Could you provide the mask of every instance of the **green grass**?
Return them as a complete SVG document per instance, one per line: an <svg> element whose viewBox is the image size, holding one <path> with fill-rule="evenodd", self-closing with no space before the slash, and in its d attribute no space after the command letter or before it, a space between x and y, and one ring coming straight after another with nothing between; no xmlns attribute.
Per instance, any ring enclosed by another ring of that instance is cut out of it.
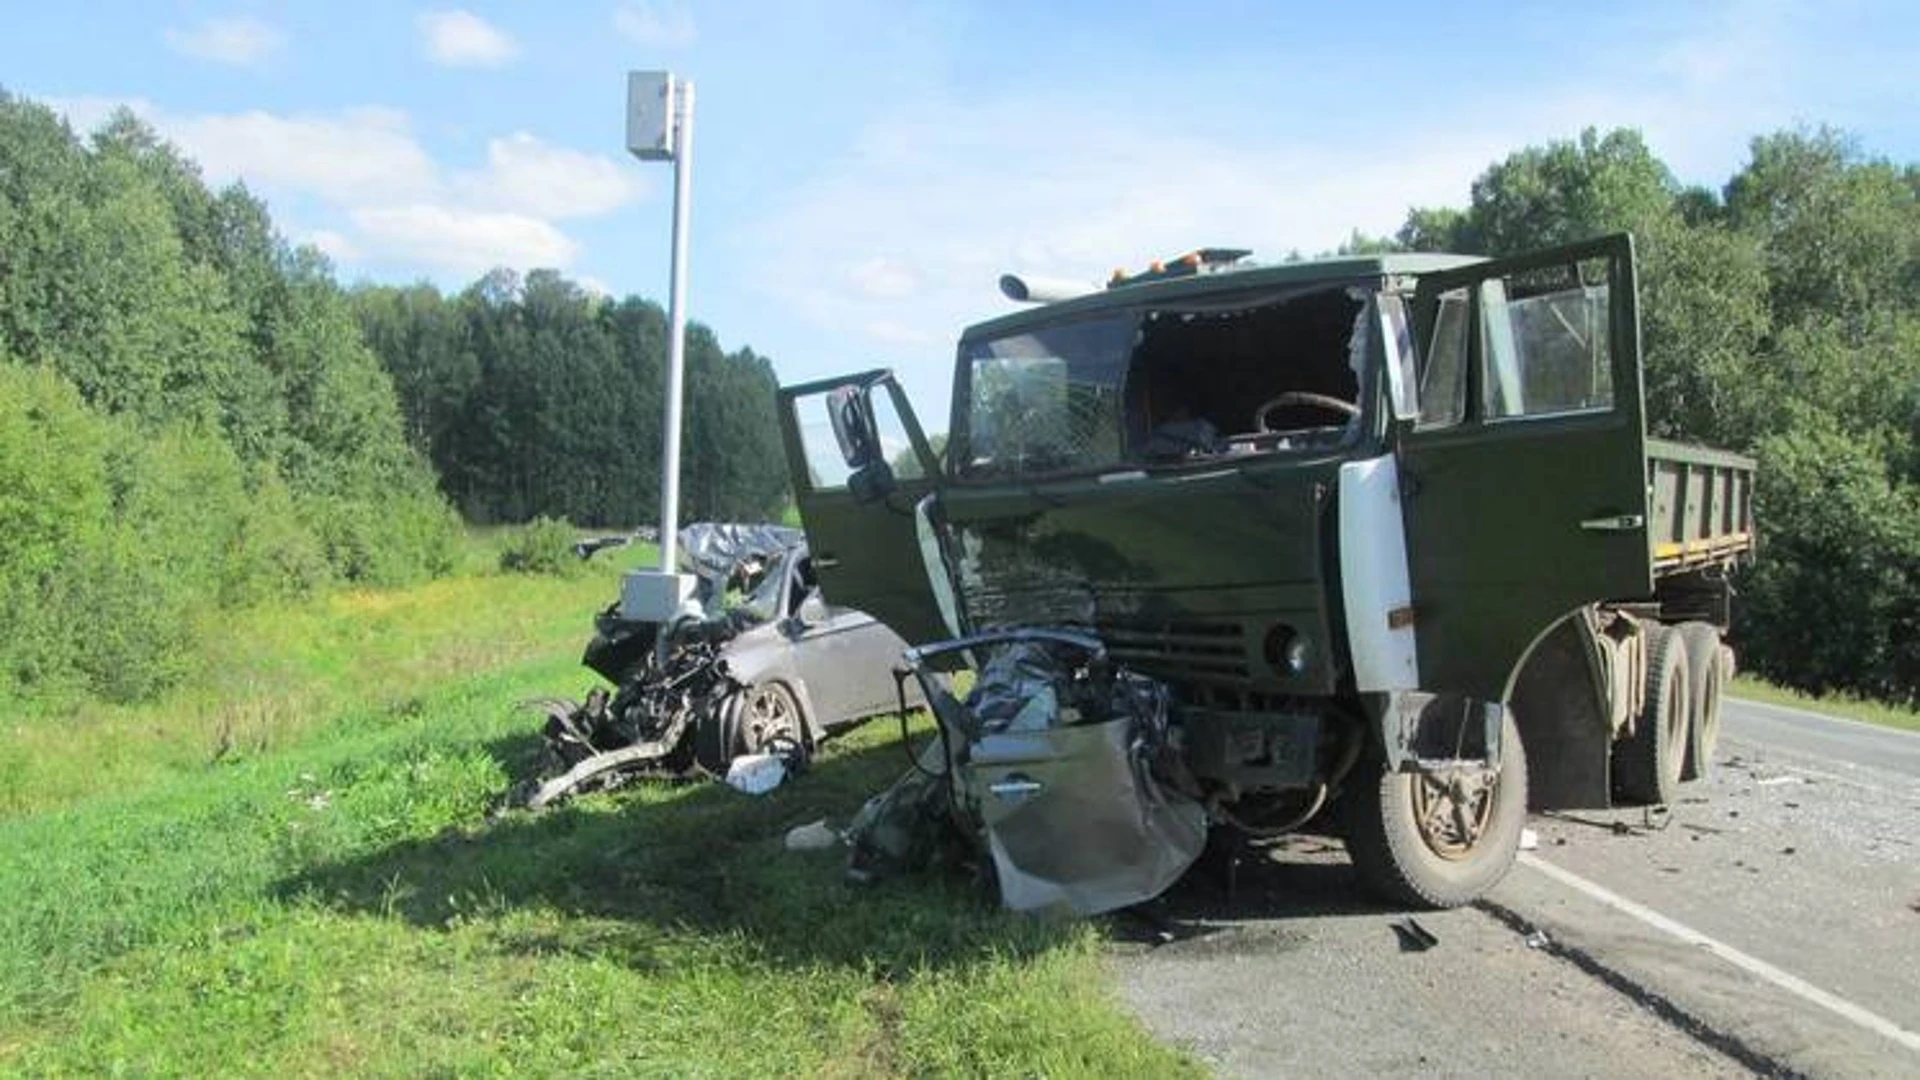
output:
<svg viewBox="0 0 1920 1080"><path fill-rule="evenodd" d="M858 892L842 884L840 852L786 853L780 840L789 827L826 816L840 822L905 766L891 725L874 725L831 747L805 776L758 800L714 784L647 785L538 816L490 811L535 750L535 721L513 703L539 695L580 693L593 678L576 664L592 612L612 595L615 567L648 557L634 550L576 580L483 576L388 593L360 593L238 620L218 637L221 660L201 682L152 707L13 718L6 742L0 840L0 1073L35 1075L634 1075L699 1076L968 1074L1171 1075L1193 1066L1150 1041L1110 997L1094 927L1003 915L966 882L932 877Z"/></svg>
<svg viewBox="0 0 1920 1080"><path fill-rule="evenodd" d="M1839 694L1816 696L1774 685L1749 674L1739 674L1728 692L1732 695L1764 702L1794 707L1897 729L1920 732L1920 710Z"/></svg>

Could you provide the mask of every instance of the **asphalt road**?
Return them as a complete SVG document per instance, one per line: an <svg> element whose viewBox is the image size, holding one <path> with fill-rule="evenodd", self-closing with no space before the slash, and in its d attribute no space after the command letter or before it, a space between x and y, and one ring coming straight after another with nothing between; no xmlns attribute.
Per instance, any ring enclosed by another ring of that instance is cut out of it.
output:
<svg viewBox="0 0 1920 1080"><path fill-rule="evenodd" d="M1539 844L1478 907L1443 913L1410 913L1377 907L1358 894L1338 842L1303 836L1242 865L1232 881L1218 871L1196 872L1165 900L1164 923L1133 922L1114 962L1123 994L1156 1034L1187 1047L1228 1076L1450 1075L1617 1076L1920 1076L1920 737L1746 701L1728 701L1716 769L1670 808L1535 817ZM1410 917L1438 942L1421 951L1404 930Z"/></svg>
<svg viewBox="0 0 1920 1080"><path fill-rule="evenodd" d="M1798 754L1815 761L1843 764L1875 771L1893 772L1920 779L1920 733L1895 730L1791 708L1731 697L1723 702L1723 726L1725 737L1777 753Z"/></svg>

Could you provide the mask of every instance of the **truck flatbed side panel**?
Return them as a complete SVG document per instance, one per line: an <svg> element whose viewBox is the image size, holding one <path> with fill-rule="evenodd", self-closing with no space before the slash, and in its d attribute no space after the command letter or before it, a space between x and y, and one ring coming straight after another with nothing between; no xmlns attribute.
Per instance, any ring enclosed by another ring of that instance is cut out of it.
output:
<svg viewBox="0 0 1920 1080"><path fill-rule="evenodd" d="M1725 451L1660 440L1647 440L1651 516L1648 529L1651 561L1656 577L1695 570L1707 565L1728 563L1751 554L1754 547L1752 504L1755 463L1749 458Z"/></svg>

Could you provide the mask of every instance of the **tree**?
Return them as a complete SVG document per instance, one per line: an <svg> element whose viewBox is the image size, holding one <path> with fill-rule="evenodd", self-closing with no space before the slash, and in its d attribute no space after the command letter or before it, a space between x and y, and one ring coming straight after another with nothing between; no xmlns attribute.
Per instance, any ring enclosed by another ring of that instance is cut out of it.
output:
<svg viewBox="0 0 1920 1080"><path fill-rule="evenodd" d="M1492 165L1474 183L1469 207L1413 209L1395 239L1409 249L1513 253L1622 230L1634 232L1638 252L1647 416L1652 433L1745 450L1761 464L1756 513L1761 557L1738 581L1737 632L1752 667L1780 681L1817 691L1844 689L1906 702L1920 697L1920 654L1907 647L1920 626L1920 326L1920 170L1864 157L1844 135L1818 128L1755 138L1751 162L1727 183L1723 201L1705 188L1681 188L1635 132L1615 131L1521 150Z"/></svg>

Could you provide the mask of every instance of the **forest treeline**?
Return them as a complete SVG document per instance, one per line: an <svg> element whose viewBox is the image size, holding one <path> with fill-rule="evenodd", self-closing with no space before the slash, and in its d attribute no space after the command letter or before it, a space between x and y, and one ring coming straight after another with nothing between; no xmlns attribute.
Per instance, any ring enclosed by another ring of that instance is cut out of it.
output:
<svg viewBox="0 0 1920 1080"><path fill-rule="evenodd" d="M46 106L0 93L0 701L142 698L175 681L198 660L197 635L222 612L346 584L391 585L443 574L454 566L460 509L478 521L519 521L539 513L601 523L639 523L657 512L659 411L666 322L655 304L592 297L552 272L491 274L455 298L430 287L342 289L320 253L286 243L260 201L238 185L210 191L192 162L124 111L84 139ZM689 419L683 488L687 513L764 516L778 512L786 491L772 420L773 377L768 362L747 351L723 355L710 332L696 329L689 339Z"/></svg>
<svg viewBox="0 0 1920 1080"><path fill-rule="evenodd" d="M667 320L659 305L635 297L616 300L590 293L552 270L496 270L453 297L429 285L359 287L351 297L367 342L382 359L396 384L407 440L437 469L441 489L470 522L518 522L540 515L596 524L635 524L657 520ZM770 362L746 348L724 353L710 329L690 325L686 345L681 487L682 520L765 520L778 514L788 497L787 475L774 412L775 378Z"/></svg>
<svg viewBox="0 0 1920 1080"><path fill-rule="evenodd" d="M1759 556L1736 580L1734 635L1745 665L1776 681L1815 692L1841 690L1910 705L1920 700L1920 168L1870 157L1839 132L1817 128L1754 138L1748 163L1718 190L1681 185L1635 131L1584 132L1576 139L1522 150L1491 166L1474 182L1468 207L1414 209L1394 237L1353 237L1348 251L1403 249L1508 254L1623 230L1634 233L1638 252L1647 415L1651 434L1744 451L1759 462L1755 509Z"/></svg>
<svg viewBox="0 0 1920 1080"><path fill-rule="evenodd" d="M48 108L0 93L0 621L0 701L64 692L137 699L174 680L193 662L195 631L224 611L348 583L395 584L448 571L460 522L518 522L540 514L611 526L655 517L666 318L653 302L597 296L553 271L493 272L454 295L428 285L341 287L323 256L280 238L264 206L241 186L210 191L191 162L126 113L82 139ZM1737 580L1736 631L1746 664L1785 684L1915 702L1920 683L1920 170L1867 156L1840 134L1813 129L1756 138L1748 164L1717 190L1683 185L1631 130L1525 148L1492 165L1474 182L1467 207L1414 209L1394 237L1353 237L1348 249L1412 248L1499 254L1630 229L1640 250L1648 419L1655 434L1747 451L1759 459L1760 558ZM683 519L765 517L787 498L768 360L695 326L689 336Z"/></svg>

